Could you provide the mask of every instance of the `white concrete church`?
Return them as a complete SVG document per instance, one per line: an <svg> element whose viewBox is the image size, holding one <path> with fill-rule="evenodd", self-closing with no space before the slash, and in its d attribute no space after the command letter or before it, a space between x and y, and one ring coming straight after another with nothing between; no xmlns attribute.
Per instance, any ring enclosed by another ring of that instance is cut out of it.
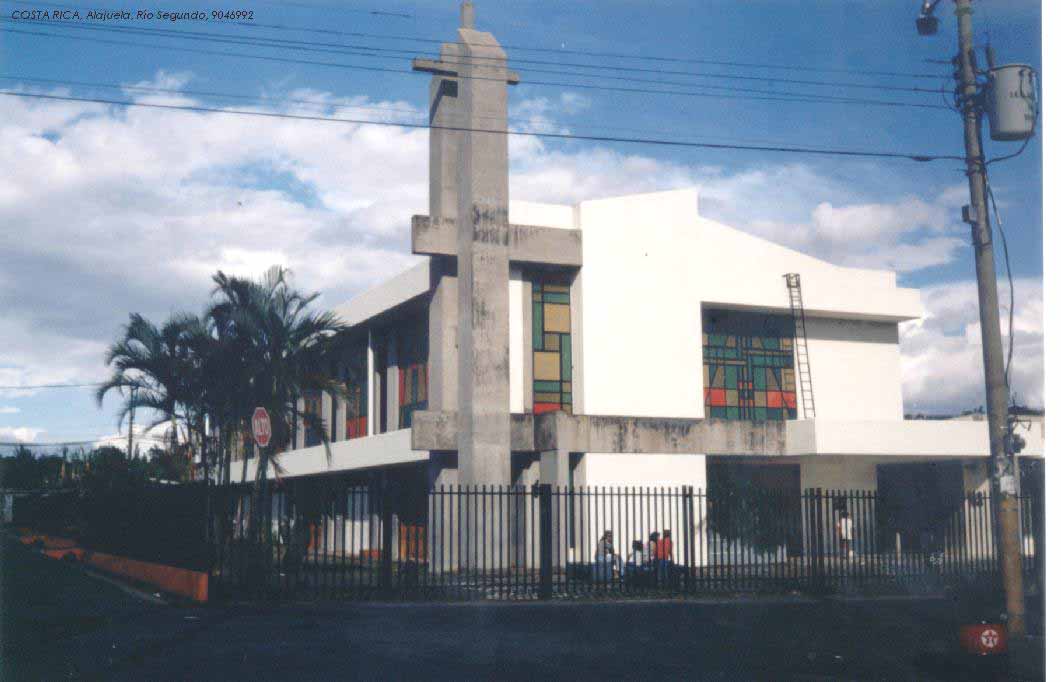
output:
<svg viewBox="0 0 1061 682"><path fill-rule="evenodd" d="M471 8L466 4L456 42L444 45L438 60L415 60L414 69L431 73L430 215L412 218L412 252L425 256L420 264L335 309L350 326L348 363L339 370L354 400L306 395L303 407L320 411L328 427L331 457L315 435L300 428L291 449L278 457L287 477L379 470L425 484L551 484L581 486L711 486L739 475L765 486L867 490L916 484L929 495L987 491L987 422L904 420L898 324L924 315L917 289L898 287L894 272L840 267L756 237L698 214L698 195L691 189L588 200L572 206L510 201L508 197L507 87L519 82L491 34L475 30ZM1043 456L1042 422L1027 429L1024 456ZM233 464L232 480L239 480L242 463Z"/></svg>

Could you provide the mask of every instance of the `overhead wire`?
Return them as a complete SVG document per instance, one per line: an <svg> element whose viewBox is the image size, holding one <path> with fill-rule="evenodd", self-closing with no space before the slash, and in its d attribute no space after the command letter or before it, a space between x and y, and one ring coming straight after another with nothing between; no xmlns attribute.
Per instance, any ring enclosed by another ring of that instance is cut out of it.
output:
<svg viewBox="0 0 1061 682"><path fill-rule="evenodd" d="M324 99L306 99L257 95L246 95L222 92L143 86L138 85L44 78L0 74L0 79L28 83L39 83L60 86L73 86L145 93L221 99L231 99L311 106L337 110L354 110L377 111L409 116L424 116L426 112L418 109L375 105L350 104ZM616 126L582 125L577 123L573 126L576 130L596 131L621 131L648 135L658 133L659 129L651 129ZM472 117L477 120L504 120L532 125L541 122L536 119L517 116L510 117L484 114L479 114ZM775 139L723 136L716 136L712 139L717 139L764 144L785 144ZM572 126L567 123L548 121L550 128L568 129ZM695 135L682 135L683 139L704 139Z"/></svg>
<svg viewBox="0 0 1061 682"><path fill-rule="evenodd" d="M778 64L655 55L612 52L604 52L565 48L561 49L521 45L505 45L506 50L593 57L598 58L623 59L672 63L701 64L705 65L827 73L920 79L937 79L939 74L901 72L866 69L849 69L792 64ZM250 28L367 38L392 41L402 41L436 45L454 41L452 39L385 34L259 22L226 21L222 24ZM73 5L51 2L40 2L25 0L0 0L8 3L35 7L50 6L81 10L85 8ZM491 44L471 42L467 45L478 47L497 47ZM104 8L100 11L117 11L112 8Z"/></svg>
<svg viewBox="0 0 1061 682"><path fill-rule="evenodd" d="M78 97L7 91L0 91L0 95L58 101L68 101L205 113L214 113L309 121L369 125L415 129L434 129L451 131L533 137L552 139L652 145L657 146L768 152L850 157L903 159L924 162L940 160L964 160L961 156L940 154L919 154L902 152L804 147L743 145L673 140L658 138L639 138L544 132L538 132L437 125L291 114L286 113L224 109L210 107L139 102L98 98Z"/></svg>
<svg viewBox="0 0 1061 682"><path fill-rule="evenodd" d="M642 94L670 95L720 99L760 101L775 101L817 104L829 104L946 109L942 105L896 101L824 96L811 94L807 95L776 91L774 95L730 95L725 93L661 89L623 87L604 85L520 79L522 84ZM297 59L269 55L251 54L193 48L176 45L160 45L118 40L6 28L0 28L4 32L82 41L177 51L201 54L357 70L361 71L394 73L412 76L418 75L408 70L365 65ZM463 75L455 78L462 79L508 82L506 78ZM729 88L696 84L681 84L686 87L708 88L722 90L733 90ZM0 18L0 22L8 21Z"/></svg>
<svg viewBox="0 0 1061 682"><path fill-rule="evenodd" d="M169 37L261 47L265 47L333 54L339 54L405 61L405 57L389 56L394 55L421 56L420 51L364 45L353 45L341 43L326 43L270 38L253 38L213 32L107 25L64 24L35 20L13 20L6 18L0 18L5 23L42 25L56 28L131 33L137 35L160 35ZM779 83L927 94L934 95L939 91L929 88L834 81L796 79L781 77L652 69L622 66L581 64L565 62L513 59L485 56L445 56L442 62L463 65L482 65L481 61L504 61L509 64L539 64L621 72L633 72L657 75L674 75L713 79ZM692 87L708 87L703 84L600 74L591 74L560 70L519 67L522 72L581 77L593 77L634 82L656 83Z"/></svg>

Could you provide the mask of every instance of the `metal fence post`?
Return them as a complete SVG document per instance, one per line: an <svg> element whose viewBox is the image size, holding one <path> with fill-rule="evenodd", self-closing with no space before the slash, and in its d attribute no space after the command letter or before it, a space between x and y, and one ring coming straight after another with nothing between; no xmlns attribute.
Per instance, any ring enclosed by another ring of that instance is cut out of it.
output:
<svg viewBox="0 0 1061 682"><path fill-rule="evenodd" d="M684 521L684 556L683 554L685 588L687 592L692 592L695 585L692 559L693 555L694 521L692 495L692 486L682 486L682 505Z"/></svg>
<svg viewBox="0 0 1061 682"><path fill-rule="evenodd" d="M552 486L548 484L542 484L538 486L539 505L539 545L540 549L539 564L539 598L543 600L551 599L553 590L552 579L553 572L552 541L553 526L552 519Z"/></svg>
<svg viewBox="0 0 1061 682"><path fill-rule="evenodd" d="M825 592L825 560L823 506L822 488L816 488L811 491L811 503L810 508L812 532L810 547L811 552L812 582L814 591L821 593Z"/></svg>
<svg viewBox="0 0 1061 682"><path fill-rule="evenodd" d="M385 592L389 592L392 586L393 536L393 512L390 485L384 484L379 487L381 510L380 514L382 535L381 540L380 565L380 588Z"/></svg>

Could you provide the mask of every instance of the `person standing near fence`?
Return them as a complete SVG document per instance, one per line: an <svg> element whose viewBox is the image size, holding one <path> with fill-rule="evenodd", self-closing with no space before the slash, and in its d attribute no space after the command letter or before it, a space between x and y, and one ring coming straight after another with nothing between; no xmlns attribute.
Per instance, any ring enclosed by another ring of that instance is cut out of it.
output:
<svg viewBox="0 0 1061 682"><path fill-rule="evenodd" d="M605 530L597 545L595 555L595 578L598 580L605 580L610 579L612 572L612 568L615 562L615 552L612 531Z"/></svg>
<svg viewBox="0 0 1061 682"><path fill-rule="evenodd" d="M671 531L668 529L664 529L662 538L658 542L656 548L656 556L658 572L661 580L665 582L669 579L670 568L673 560L673 545L671 537Z"/></svg>
<svg viewBox="0 0 1061 682"><path fill-rule="evenodd" d="M840 555L850 557L854 554L852 546L853 534L853 523L847 511L842 511L836 525L839 542Z"/></svg>

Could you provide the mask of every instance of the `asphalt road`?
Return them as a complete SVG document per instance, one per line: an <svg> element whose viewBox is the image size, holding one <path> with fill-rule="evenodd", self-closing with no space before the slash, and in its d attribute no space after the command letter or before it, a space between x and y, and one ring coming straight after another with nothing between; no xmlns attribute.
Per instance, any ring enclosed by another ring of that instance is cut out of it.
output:
<svg viewBox="0 0 1061 682"><path fill-rule="evenodd" d="M0 633L0 676L4 680L94 679L143 680L427 679L862 679L965 679L995 676L989 667L962 659L956 652L955 622L950 604L942 600L884 600L848 601L789 599L722 602L667 601L500 604L286 604L197 607L156 603L116 583L86 574L80 567L44 558L5 539L1 550L3 629ZM1022 659L1023 679L1042 679L1040 662Z"/></svg>

